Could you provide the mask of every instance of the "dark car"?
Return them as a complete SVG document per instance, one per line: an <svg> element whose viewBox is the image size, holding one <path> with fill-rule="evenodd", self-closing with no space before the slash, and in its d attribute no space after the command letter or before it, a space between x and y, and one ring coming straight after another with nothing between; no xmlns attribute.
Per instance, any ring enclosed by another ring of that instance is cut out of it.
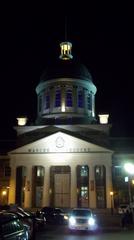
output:
<svg viewBox="0 0 134 240"><path fill-rule="evenodd" d="M23 223L17 218L15 214L12 213L2 212L0 214L0 239L15 240L19 239L20 240L28 240L29 238L29 234L27 226L23 225Z"/></svg>
<svg viewBox="0 0 134 240"><path fill-rule="evenodd" d="M37 212L37 216L41 215L39 214L43 214L43 215L46 219L46 223L53 224L67 224L68 222L68 215L60 208L48 207L44 207L39 211Z"/></svg>
<svg viewBox="0 0 134 240"><path fill-rule="evenodd" d="M17 215L19 219L23 222L23 224L27 225L29 229L29 234L31 238L36 230L37 231L44 227L46 223L46 221L45 217L41 215L38 217L37 218L36 214L31 212L32 211L25 210L22 208L18 206L13 207L12 209L12 206L8 212L11 212Z"/></svg>
<svg viewBox="0 0 134 240"><path fill-rule="evenodd" d="M44 228L45 224L46 224L46 220L44 216L40 214L39 218L38 216L37 218L36 214L30 211L24 209L14 204L9 205L3 206L1 208L2 211L15 214L22 222L22 223L28 227L29 231L29 234L31 238L36 230L37 231L43 228Z"/></svg>

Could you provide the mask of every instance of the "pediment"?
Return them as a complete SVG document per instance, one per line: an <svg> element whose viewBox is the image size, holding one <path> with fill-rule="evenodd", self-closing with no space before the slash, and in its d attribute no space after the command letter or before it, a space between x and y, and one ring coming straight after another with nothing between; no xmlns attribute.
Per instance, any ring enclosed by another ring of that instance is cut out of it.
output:
<svg viewBox="0 0 134 240"><path fill-rule="evenodd" d="M21 147L18 148L10 152L9 154L27 153L31 154L52 153L62 152L61 153L71 152L75 153L80 152L112 152L112 151L106 148L89 142L81 139L62 132L58 132L48 136Z"/></svg>

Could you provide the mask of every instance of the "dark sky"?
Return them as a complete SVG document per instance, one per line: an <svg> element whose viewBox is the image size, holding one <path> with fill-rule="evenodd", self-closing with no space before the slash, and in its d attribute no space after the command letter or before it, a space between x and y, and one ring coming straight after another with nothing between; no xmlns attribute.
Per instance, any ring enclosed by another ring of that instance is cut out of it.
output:
<svg viewBox="0 0 134 240"><path fill-rule="evenodd" d="M37 7L36 4L31 6L15 5L1 6L0 36L0 56L1 60L0 79L0 97L1 127L2 131L10 132L10 128L16 124L16 117L23 114L27 115L30 121L34 121L36 117L36 97L35 88L39 81L41 73L49 61L54 58L59 56L60 52L59 43L65 40L65 17L67 20L67 39L72 42L73 46L72 51L73 55L78 57L82 63L86 65L92 74L94 83L97 87L96 100L96 116L101 113L110 113L110 121L113 125L113 133L117 135L126 136L134 136L134 96L133 86L134 78L134 25L134 19L133 8L128 2L120 5L110 3L106 5L100 4L96 4L87 6L81 4L72 6L69 2L60 6L42 7L44 6ZM69 7L65 10L66 5Z"/></svg>

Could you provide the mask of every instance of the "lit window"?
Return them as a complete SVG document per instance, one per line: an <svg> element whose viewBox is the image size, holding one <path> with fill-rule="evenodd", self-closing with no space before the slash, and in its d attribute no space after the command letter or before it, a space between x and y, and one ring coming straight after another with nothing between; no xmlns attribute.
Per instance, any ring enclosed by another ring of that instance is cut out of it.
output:
<svg viewBox="0 0 134 240"><path fill-rule="evenodd" d="M41 177L44 176L44 168L41 166L37 166L37 177Z"/></svg>
<svg viewBox="0 0 134 240"><path fill-rule="evenodd" d="M71 107L72 107L72 90L70 89L68 89L66 93L66 106Z"/></svg>
<svg viewBox="0 0 134 240"><path fill-rule="evenodd" d="M82 186L81 187L81 197L84 199L82 200L86 199L84 200L88 199L88 187Z"/></svg>
<svg viewBox="0 0 134 240"><path fill-rule="evenodd" d="M55 98L55 107L60 107L61 105L61 91L58 87L58 89L56 89Z"/></svg>
<svg viewBox="0 0 134 240"><path fill-rule="evenodd" d="M80 175L84 177L87 176L88 176L88 167L86 166L82 166L80 171Z"/></svg>

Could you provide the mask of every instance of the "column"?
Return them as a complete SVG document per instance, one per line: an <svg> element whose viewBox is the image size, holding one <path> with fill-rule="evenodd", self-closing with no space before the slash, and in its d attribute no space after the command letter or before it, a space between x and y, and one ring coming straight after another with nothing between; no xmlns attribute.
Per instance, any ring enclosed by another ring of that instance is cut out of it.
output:
<svg viewBox="0 0 134 240"><path fill-rule="evenodd" d="M52 89L51 87L49 91L50 97L50 113L52 113L54 109L55 104L54 106L55 102L55 90L52 86Z"/></svg>
<svg viewBox="0 0 134 240"><path fill-rule="evenodd" d="M73 111L76 112L77 112L77 106L78 108L77 99L77 88L75 85L72 90L73 104Z"/></svg>
<svg viewBox="0 0 134 240"><path fill-rule="evenodd" d="M66 110L66 87L62 86L61 87L61 112L65 112Z"/></svg>
<svg viewBox="0 0 134 240"><path fill-rule="evenodd" d="M95 175L94 166L92 165L87 166L89 167L89 204L90 208L96 208L96 199L95 184Z"/></svg>
<svg viewBox="0 0 134 240"><path fill-rule="evenodd" d="M72 208L77 207L77 177L76 166L72 166L71 169L71 198L70 207Z"/></svg>
<svg viewBox="0 0 134 240"><path fill-rule="evenodd" d="M12 167L11 169L11 173L10 182L9 194L8 203L10 204L14 204L15 202L15 197L16 183L16 167ZM12 166L12 164L10 165Z"/></svg>
<svg viewBox="0 0 134 240"><path fill-rule="evenodd" d="M95 117L95 94L94 96L92 92L91 96L92 106L92 117Z"/></svg>
<svg viewBox="0 0 134 240"><path fill-rule="evenodd" d="M27 208L31 208L32 206L32 198L31 200L32 196L32 167L30 166L26 168L26 177L25 192L24 207Z"/></svg>
<svg viewBox="0 0 134 240"><path fill-rule="evenodd" d="M87 116L88 112L87 99L87 93L88 93L86 89L84 89L84 112Z"/></svg>
<svg viewBox="0 0 134 240"><path fill-rule="evenodd" d="M110 191L114 190L113 189L112 182L112 166L107 165L106 167L105 165L106 169L106 200L107 208L111 208L111 200Z"/></svg>
<svg viewBox="0 0 134 240"><path fill-rule="evenodd" d="M51 192L50 185L50 166L46 166L45 169L44 181L43 194L43 204L42 202L43 206L49 206L50 202L50 196Z"/></svg>

